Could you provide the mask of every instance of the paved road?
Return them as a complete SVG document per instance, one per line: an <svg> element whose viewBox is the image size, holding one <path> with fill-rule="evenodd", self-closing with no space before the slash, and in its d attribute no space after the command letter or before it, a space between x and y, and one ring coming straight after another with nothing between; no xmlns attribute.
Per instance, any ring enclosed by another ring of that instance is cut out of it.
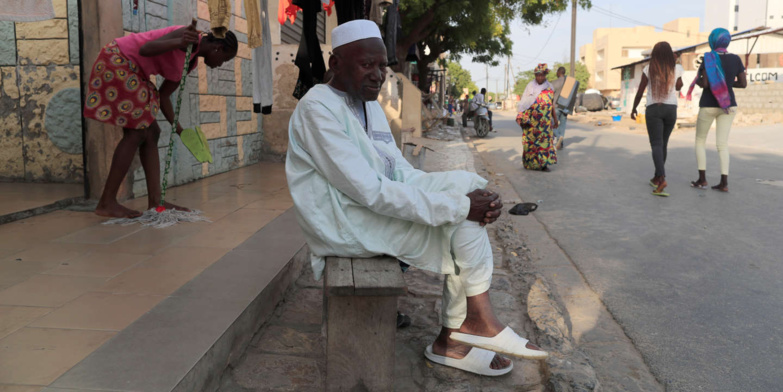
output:
<svg viewBox="0 0 783 392"><path fill-rule="evenodd" d="M641 352L656 376L671 391L780 391L783 384L783 206L783 134L778 126L733 130L730 141L731 157L730 194L692 189L688 181L696 179L693 132L676 132L670 143L667 170L670 198L653 197L648 182L654 170L646 134L635 134L570 122L566 140L567 148L559 153L560 162L551 173L525 171L521 165L521 132L510 113L496 113L495 132L485 139L473 139L482 155L509 179L525 201L543 200L536 215L571 258ZM717 183L719 171L713 131L708 140L708 182Z"/></svg>

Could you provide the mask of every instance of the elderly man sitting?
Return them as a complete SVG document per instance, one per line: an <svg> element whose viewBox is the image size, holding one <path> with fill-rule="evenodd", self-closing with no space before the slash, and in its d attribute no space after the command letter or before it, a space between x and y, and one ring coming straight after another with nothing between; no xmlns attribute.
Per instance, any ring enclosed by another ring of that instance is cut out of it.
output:
<svg viewBox="0 0 783 392"><path fill-rule="evenodd" d="M500 215L502 204L497 194L483 189L488 182L476 174L463 171L427 173L414 169L403 157L395 144L383 111L377 99L386 76L387 54L377 25L367 20L355 20L339 26L332 31L333 53L328 62L334 77L328 83L315 86L301 99L290 120L286 172L298 219L313 255L312 266L317 280L321 277L326 256L358 257L393 256L415 267L446 275L443 294L442 329L434 343L426 348L425 355L431 361L483 375L507 374L513 367L511 361L497 354L536 359L546 358L547 354L502 324L495 316L488 296L493 268L492 252L485 225L494 222Z"/></svg>

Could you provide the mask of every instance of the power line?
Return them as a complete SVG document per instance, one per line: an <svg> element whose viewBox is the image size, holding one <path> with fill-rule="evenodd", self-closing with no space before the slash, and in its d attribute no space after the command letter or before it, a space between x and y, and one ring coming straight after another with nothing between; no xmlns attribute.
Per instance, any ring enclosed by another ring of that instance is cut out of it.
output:
<svg viewBox="0 0 783 392"><path fill-rule="evenodd" d="M528 64L532 62L534 62L538 60L541 54L547 46L553 35L562 16L562 13L560 13L557 20L555 24L551 30L549 36L546 41L544 45L541 48L541 49L536 56L532 58L533 60L528 61L522 64Z"/></svg>
<svg viewBox="0 0 783 392"><path fill-rule="evenodd" d="M638 25L651 26L658 29L665 31L687 35L689 34L687 33L675 30L667 29L653 24L640 21L618 14L611 10L606 9L598 6L592 6L591 10L593 10L603 15L611 17L616 18L629 23Z"/></svg>

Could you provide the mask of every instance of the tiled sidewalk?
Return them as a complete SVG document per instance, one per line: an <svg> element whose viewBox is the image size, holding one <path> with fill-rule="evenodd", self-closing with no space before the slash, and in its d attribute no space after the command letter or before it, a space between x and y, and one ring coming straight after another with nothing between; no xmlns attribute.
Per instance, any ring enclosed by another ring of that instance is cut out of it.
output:
<svg viewBox="0 0 783 392"><path fill-rule="evenodd" d="M283 164L262 163L171 189L167 198L174 203L201 210L214 222L182 224L163 229L144 228L140 226L101 226L104 219L89 212L59 211L0 226L0 392L38 391L49 384L165 298L293 205L286 186ZM146 197L126 202L129 207L140 209L146 208Z"/></svg>

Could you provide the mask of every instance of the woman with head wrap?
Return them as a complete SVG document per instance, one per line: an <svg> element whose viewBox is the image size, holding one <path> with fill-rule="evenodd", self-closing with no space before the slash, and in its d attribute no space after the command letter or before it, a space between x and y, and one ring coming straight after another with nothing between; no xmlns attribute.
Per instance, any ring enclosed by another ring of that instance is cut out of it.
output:
<svg viewBox="0 0 783 392"><path fill-rule="evenodd" d="M551 171L548 166L557 163L556 151L552 142L553 136L553 130L559 126L554 107L554 87L547 81L546 76L548 72L547 64L540 64L534 69L535 79L529 82L517 107L518 113L516 121L523 128L523 166L529 170Z"/></svg>
<svg viewBox="0 0 783 392"><path fill-rule="evenodd" d="M727 142L731 125L736 114L736 102L733 88L745 88L747 84L745 68L739 56L727 53L727 48L731 40L731 35L726 29L718 28L711 32L709 39L709 44L712 51L705 54L703 63L699 69L696 78L689 88L687 99L690 100L693 88L696 84L704 89L700 101L700 109L698 115L695 146L699 177L697 181L690 182L692 187L706 189L708 184L706 180L706 139L712 123L716 122L716 143L720 161L721 177L720 183L711 189L728 192L727 180L729 168L729 154Z"/></svg>
<svg viewBox="0 0 783 392"><path fill-rule="evenodd" d="M636 119L637 109L649 82L650 88L647 95L646 110L646 124L656 173L649 183L655 188L652 195L661 196L670 196L665 190L667 184L665 178L665 165L668 141L677 119L678 92L682 87L683 83L681 77L683 70L682 66L676 63L676 59L671 47L668 42L663 41L655 44L650 57L650 63L643 70L642 79L635 98L631 115L631 119Z"/></svg>

